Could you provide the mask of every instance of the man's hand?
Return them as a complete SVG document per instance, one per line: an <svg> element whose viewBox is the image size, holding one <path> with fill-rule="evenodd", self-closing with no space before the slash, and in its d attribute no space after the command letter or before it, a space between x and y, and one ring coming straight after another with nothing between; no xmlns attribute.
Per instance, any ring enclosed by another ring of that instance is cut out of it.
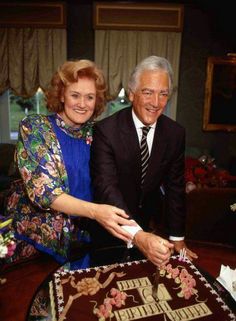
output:
<svg viewBox="0 0 236 321"><path fill-rule="evenodd" d="M172 252L172 249L174 249L174 245L167 240L160 237L151 233L148 233L141 230L136 233L134 237L133 242L145 256L150 261L157 266L160 267L168 263L169 260Z"/></svg>
<svg viewBox="0 0 236 321"><path fill-rule="evenodd" d="M180 253L180 250L184 248L185 248L187 257L188 257L188 259L192 261L193 259L197 259L198 258L197 254L193 252L189 249L188 248L185 242L183 241L185 240L178 241L174 241L172 240L169 242L173 243L174 247L174 250L178 253Z"/></svg>

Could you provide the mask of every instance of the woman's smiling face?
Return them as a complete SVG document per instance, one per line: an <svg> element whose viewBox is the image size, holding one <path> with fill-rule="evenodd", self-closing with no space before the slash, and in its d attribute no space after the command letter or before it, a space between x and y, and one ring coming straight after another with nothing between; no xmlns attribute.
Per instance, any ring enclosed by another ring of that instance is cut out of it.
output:
<svg viewBox="0 0 236 321"><path fill-rule="evenodd" d="M96 89L94 80L86 77L82 77L84 78L79 78L77 82L72 83L65 87L63 94L60 101L64 104L64 110L60 113L59 113L62 118L66 124L72 127L78 128L92 117L95 109L96 99Z"/></svg>

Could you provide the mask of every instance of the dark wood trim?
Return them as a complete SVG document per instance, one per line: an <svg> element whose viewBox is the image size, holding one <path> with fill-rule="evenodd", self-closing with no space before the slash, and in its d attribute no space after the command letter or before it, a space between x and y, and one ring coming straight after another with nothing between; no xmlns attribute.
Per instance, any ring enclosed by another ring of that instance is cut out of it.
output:
<svg viewBox="0 0 236 321"><path fill-rule="evenodd" d="M94 2L94 29L115 29L138 30L163 31L168 31L181 32L183 28L184 6L180 4L170 4L148 3L120 3Z"/></svg>
<svg viewBox="0 0 236 321"><path fill-rule="evenodd" d="M32 2L31 3L27 2L23 3L14 2L16 3L0 3L0 27L17 27L50 28L66 28L66 6L65 2Z"/></svg>

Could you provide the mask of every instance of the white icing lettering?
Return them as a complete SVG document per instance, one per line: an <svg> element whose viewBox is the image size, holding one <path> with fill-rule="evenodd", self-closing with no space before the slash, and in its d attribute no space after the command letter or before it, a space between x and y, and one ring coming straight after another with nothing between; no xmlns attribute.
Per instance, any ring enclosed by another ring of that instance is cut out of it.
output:
<svg viewBox="0 0 236 321"><path fill-rule="evenodd" d="M146 313L146 315L154 315L157 313L155 312L161 313L162 311L159 306L160 305L155 304L157 305L149 304L145 304L143 307Z"/></svg>
<svg viewBox="0 0 236 321"><path fill-rule="evenodd" d="M151 287L146 287L144 288L138 288L138 291L141 298L143 302L144 303L148 304L153 302L154 301L151 290Z"/></svg>
<svg viewBox="0 0 236 321"><path fill-rule="evenodd" d="M208 314L212 314L212 313L209 309L205 303L198 303L200 304L196 304L195 306L198 311L201 316L202 314L203 313Z"/></svg>
<svg viewBox="0 0 236 321"><path fill-rule="evenodd" d="M158 297L159 301L167 301L172 300L172 298L167 289L163 283L161 283L160 285L159 283L158 290Z"/></svg>
<svg viewBox="0 0 236 321"><path fill-rule="evenodd" d="M168 318L172 321L181 321L181 320L177 314L177 312L175 311L169 311L167 314Z"/></svg>
<svg viewBox="0 0 236 321"><path fill-rule="evenodd" d="M167 315L171 321L188 321L192 320L197 319L200 317L203 317L212 314L212 313L205 304L206 303L200 303L187 307L182 308L167 312ZM189 309L191 309L191 314L187 313L189 312Z"/></svg>
<svg viewBox="0 0 236 321"><path fill-rule="evenodd" d="M143 302L144 303L148 304L154 302L156 302L152 295L152 287L149 286L144 288L139 288L137 289L141 298ZM167 290L164 284L160 283L158 289L158 296L159 302L162 301L168 301L173 299Z"/></svg>
<svg viewBox="0 0 236 321"><path fill-rule="evenodd" d="M194 313L196 312L196 311L194 306L188 306L190 307L186 307L186 311L187 310L189 315L191 316L189 317L193 317L199 314Z"/></svg>
<svg viewBox="0 0 236 321"><path fill-rule="evenodd" d="M117 281L117 285L119 289L119 290L124 291L141 287L151 286L151 284L148 278L147 277L143 277L143 278L127 280Z"/></svg>
<svg viewBox="0 0 236 321"><path fill-rule="evenodd" d="M128 317L128 312L130 312L126 309L124 309L120 310L114 311L115 316L117 321L126 321L130 320L129 315Z"/></svg>
<svg viewBox="0 0 236 321"><path fill-rule="evenodd" d="M123 291L129 287L126 285L127 281L125 280L123 281L117 282L118 289L121 291Z"/></svg>
<svg viewBox="0 0 236 321"><path fill-rule="evenodd" d="M120 310L116 311L114 311L115 317L117 321L127 321L136 320L155 315L158 315L163 313L163 311L161 307L158 303L152 303L154 304L142 305L138 306Z"/></svg>
<svg viewBox="0 0 236 321"><path fill-rule="evenodd" d="M162 309L164 313L165 312L172 311L171 307L169 306L168 302L164 301L160 301L159 304L159 305Z"/></svg>

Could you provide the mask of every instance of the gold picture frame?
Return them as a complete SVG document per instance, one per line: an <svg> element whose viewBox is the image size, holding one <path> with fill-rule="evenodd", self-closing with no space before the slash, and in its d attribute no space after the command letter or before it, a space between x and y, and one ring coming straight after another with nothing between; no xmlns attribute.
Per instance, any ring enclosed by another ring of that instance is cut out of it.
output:
<svg viewBox="0 0 236 321"><path fill-rule="evenodd" d="M208 131L236 131L236 55L232 54L225 57L209 57L207 63L207 73L205 87L205 97L203 117L203 130Z"/></svg>

